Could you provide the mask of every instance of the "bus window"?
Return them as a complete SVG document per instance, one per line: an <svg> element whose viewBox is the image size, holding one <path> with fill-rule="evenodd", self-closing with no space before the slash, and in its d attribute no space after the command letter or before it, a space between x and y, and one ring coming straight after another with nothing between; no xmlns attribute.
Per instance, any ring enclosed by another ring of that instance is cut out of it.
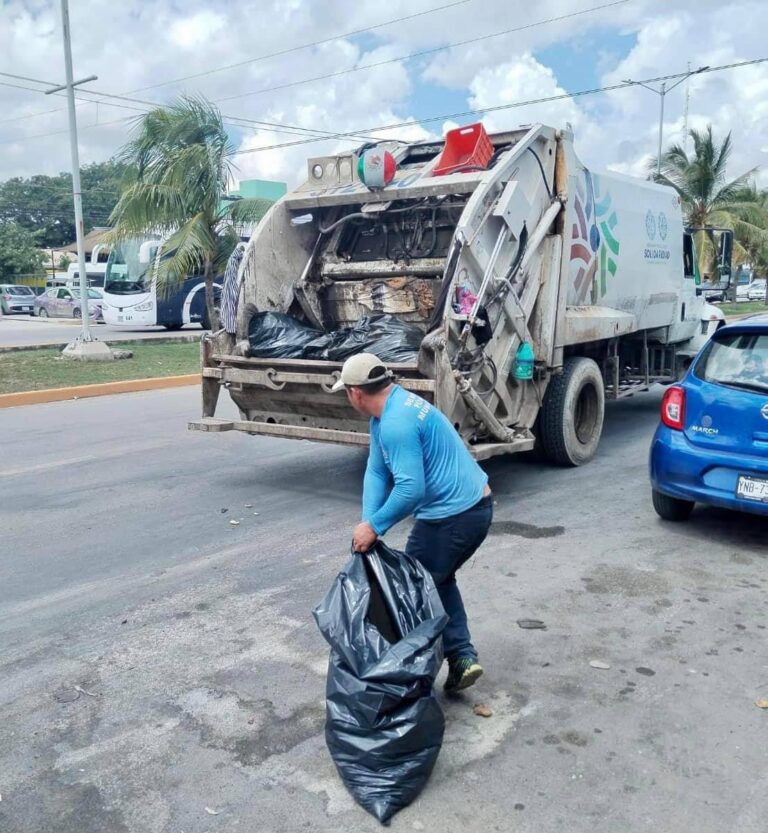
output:
<svg viewBox="0 0 768 833"><path fill-rule="evenodd" d="M151 272L155 253L160 241L149 241L129 240L116 245L110 254L106 269L104 288L107 293L119 295L124 295L148 292L151 288Z"/></svg>

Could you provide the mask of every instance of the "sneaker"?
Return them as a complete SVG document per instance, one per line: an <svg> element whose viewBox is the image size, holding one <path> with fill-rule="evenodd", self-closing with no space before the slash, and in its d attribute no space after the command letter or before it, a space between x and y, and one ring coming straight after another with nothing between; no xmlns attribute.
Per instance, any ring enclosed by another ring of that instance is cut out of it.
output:
<svg viewBox="0 0 768 833"><path fill-rule="evenodd" d="M475 683L483 674L483 669L473 657L460 657L454 660L449 660L449 671L444 686L445 691L450 692L460 691L469 687Z"/></svg>

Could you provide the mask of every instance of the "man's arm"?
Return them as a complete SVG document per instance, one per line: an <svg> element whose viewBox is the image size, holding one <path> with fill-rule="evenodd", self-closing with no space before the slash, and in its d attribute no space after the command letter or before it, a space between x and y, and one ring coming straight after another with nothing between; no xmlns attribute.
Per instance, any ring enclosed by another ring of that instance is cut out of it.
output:
<svg viewBox="0 0 768 833"><path fill-rule="evenodd" d="M383 457L379 437L379 430L371 425L371 432L369 452L363 487L363 496L362 517L364 521L369 520L384 504L389 494L392 484L391 476Z"/></svg>
<svg viewBox="0 0 768 833"><path fill-rule="evenodd" d="M381 440L389 453L391 471L394 484L385 502L376 512L365 517L377 535L382 535L397 523L412 514L423 499L425 492L425 482L422 447L418 424L409 420L401 420L384 428Z"/></svg>

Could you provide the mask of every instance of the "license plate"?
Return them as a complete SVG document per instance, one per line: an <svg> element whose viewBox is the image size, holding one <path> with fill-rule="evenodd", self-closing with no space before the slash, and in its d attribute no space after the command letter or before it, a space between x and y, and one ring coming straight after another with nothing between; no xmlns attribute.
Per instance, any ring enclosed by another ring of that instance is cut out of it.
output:
<svg viewBox="0 0 768 833"><path fill-rule="evenodd" d="M24 311L28 312L32 310L32 307L23 307L23 311Z"/></svg>
<svg viewBox="0 0 768 833"><path fill-rule="evenodd" d="M745 476L739 476L737 483L736 496L751 500L762 502L768 502L768 479L762 479Z"/></svg>

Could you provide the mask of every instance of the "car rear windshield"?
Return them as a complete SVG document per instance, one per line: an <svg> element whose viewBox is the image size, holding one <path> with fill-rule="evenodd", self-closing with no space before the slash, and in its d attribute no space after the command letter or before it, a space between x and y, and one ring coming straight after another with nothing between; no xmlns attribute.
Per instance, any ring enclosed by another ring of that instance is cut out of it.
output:
<svg viewBox="0 0 768 833"><path fill-rule="evenodd" d="M8 294L17 296L22 295L30 295L34 294L30 287L19 285L15 285L13 286L9 286L7 290Z"/></svg>
<svg viewBox="0 0 768 833"><path fill-rule="evenodd" d="M694 369L695 376L704 381L745 389L768 393L768 332L746 332L719 335L715 337L705 348Z"/></svg>

